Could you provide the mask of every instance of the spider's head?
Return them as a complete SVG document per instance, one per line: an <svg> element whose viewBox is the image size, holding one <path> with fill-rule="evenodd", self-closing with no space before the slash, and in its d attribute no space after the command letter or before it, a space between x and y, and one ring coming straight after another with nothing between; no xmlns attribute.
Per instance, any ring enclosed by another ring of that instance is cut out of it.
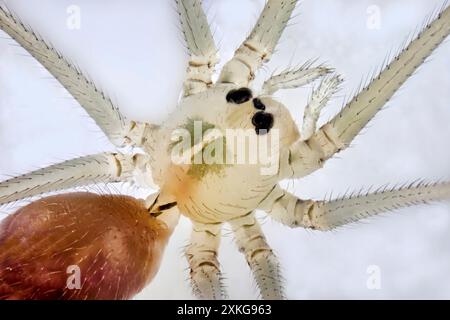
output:
<svg viewBox="0 0 450 320"><path fill-rule="evenodd" d="M256 136L272 135L275 131L279 139L281 148L290 146L295 141L299 138L298 128L287 108L282 104L269 96L264 96L258 97L254 96L251 90L247 88L232 89L227 93L226 100L228 104L227 113L227 123L231 128L248 129L254 130Z"/></svg>
<svg viewBox="0 0 450 320"><path fill-rule="evenodd" d="M237 175L250 174L249 170L259 170L267 167L263 174L272 175L277 174L280 157L299 137L298 129L289 112L282 104L268 96L255 97L249 88L228 88L218 87L183 100L182 105L174 115L169 120L167 128L171 136L169 148L172 162L191 165L186 168L191 175L202 178L210 172L219 173L226 168L234 167L244 171L238 171ZM180 151L184 152L182 156Z"/></svg>

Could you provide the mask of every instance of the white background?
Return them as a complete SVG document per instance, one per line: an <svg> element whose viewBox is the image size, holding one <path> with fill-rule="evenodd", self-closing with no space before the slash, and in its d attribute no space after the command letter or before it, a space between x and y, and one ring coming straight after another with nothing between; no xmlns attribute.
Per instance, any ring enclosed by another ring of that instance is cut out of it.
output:
<svg viewBox="0 0 450 320"><path fill-rule="evenodd" d="M286 280L287 295L290 299L335 298L377 299L382 298L450 298L450 207L449 202L406 209L325 234L300 229L291 230L263 218L263 227L269 241L280 258ZM25 21L90 74L94 80L110 94L129 118L159 122L176 106L184 74L186 57L173 1L117 0L10 0L6 3ZM450 178L450 45L446 42L404 87L355 142L354 147L328 163L324 169L305 179L289 184L289 189L302 197L320 199L331 192L338 194L347 190L426 178L433 180ZM442 0L304 0L298 9L296 17L284 35L276 56L259 75L262 80L275 69L317 58L335 67L346 79L343 90L326 110L322 121L329 119L343 104L345 94L350 94L373 69L379 67L389 51L395 52L410 33L420 26L427 15L442 4ZM113 149L85 113L32 58L26 56L4 33L0 33L0 165L1 179L69 158ZM264 4L264 0L204 0L223 59L227 60L250 30ZM186 261L181 253L189 237L190 223L183 219L172 238L159 273L154 282L139 295L139 299L162 299L191 298ZM257 291L246 263L235 247L227 230L220 253L230 298L251 299L257 297ZM279 93L278 98L286 104L299 121L310 91L312 87ZM70 30L67 26L67 9L71 4L81 7L81 30ZM366 283L369 277L366 269L373 264L381 269L381 290L368 290ZM380 29L368 28L368 8L375 4L381 12Z"/></svg>

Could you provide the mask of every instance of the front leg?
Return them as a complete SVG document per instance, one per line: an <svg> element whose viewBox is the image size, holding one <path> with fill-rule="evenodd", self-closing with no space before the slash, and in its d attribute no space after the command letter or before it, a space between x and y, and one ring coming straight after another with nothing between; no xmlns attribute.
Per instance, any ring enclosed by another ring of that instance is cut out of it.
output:
<svg viewBox="0 0 450 320"><path fill-rule="evenodd" d="M187 73L187 78L184 84L184 95L189 96L204 91L212 85L212 76L215 65L219 62L218 53L206 16L202 8L202 0L176 0L177 6L180 17L181 26L190 55Z"/></svg>
<svg viewBox="0 0 450 320"><path fill-rule="evenodd" d="M251 214L246 216L229 222L233 230L239 250L244 254L248 264L253 274L263 299L274 300L285 299L283 284L279 263L277 258L268 244L258 222L252 212Z"/></svg>
<svg viewBox="0 0 450 320"><path fill-rule="evenodd" d="M226 293L222 283L222 277L220 269L220 264L217 258L221 234L221 224L203 224L194 222L190 243L186 251L186 256L188 260L190 268L190 275L191 283L194 295L199 299L214 300L225 299Z"/></svg>
<svg viewBox="0 0 450 320"><path fill-rule="evenodd" d="M268 0L253 30L250 35L246 40L237 50L232 60L225 65L219 78L219 83L232 83L238 86L247 86L255 77L256 71L261 67L263 63L269 61L272 54L287 24L298 1L296 0Z"/></svg>
<svg viewBox="0 0 450 320"><path fill-rule="evenodd" d="M396 189L385 189L374 192L361 195L347 197L331 201L323 201L303 200L289 193L278 186L274 190L260 206L260 209L264 210L275 220L290 227L299 227L308 228L316 230L327 231L383 213L393 211L398 209L426 203L434 201L439 201L450 200L450 182L445 183L427 184L419 183Z"/></svg>

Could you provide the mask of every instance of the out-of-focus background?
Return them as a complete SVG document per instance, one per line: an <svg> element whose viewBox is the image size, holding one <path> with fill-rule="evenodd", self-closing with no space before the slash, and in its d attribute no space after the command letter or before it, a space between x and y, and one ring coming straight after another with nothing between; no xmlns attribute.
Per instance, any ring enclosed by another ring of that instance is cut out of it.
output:
<svg viewBox="0 0 450 320"><path fill-rule="evenodd" d="M448 202L403 210L328 233L288 229L261 216L264 232L282 262L288 298L293 299L354 298L359 299L450 298L450 206ZM2 0L19 16L87 72L119 105L124 114L132 119L160 122L175 108L181 88L187 60L173 1L119 0ZM322 199L327 194L343 194L346 190L421 179L450 179L450 45L446 42L403 88L355 142L353 147L328 163L324 169L305 179L285 185L302 198ZM336 68L346 79L343 90L324 112L322 121L329 119L368 74L380 66L389 52L395 53L410 34L424 23L427 16L442 5L442 0L303 0L284 35L274 58L259 75L256 87L277 68L300 64L315 57ZM0 180L70 158L114 149L81 109L33 59L28 56L0 31ZM264 4L264 0L204 0L224 63L249 32ZM187 264L183 256L183 248L189 239L190 222L183 218L171 240L157 279L136 298L141 299L190 299ZM251 299L258 297L256 288L244 259L235 247L230 232L225 231L220 257L230 298ZM301 89L281 92L276 96L288 106L299 122L312 86ZM9 210L0 208L3 217Z"/></svg>

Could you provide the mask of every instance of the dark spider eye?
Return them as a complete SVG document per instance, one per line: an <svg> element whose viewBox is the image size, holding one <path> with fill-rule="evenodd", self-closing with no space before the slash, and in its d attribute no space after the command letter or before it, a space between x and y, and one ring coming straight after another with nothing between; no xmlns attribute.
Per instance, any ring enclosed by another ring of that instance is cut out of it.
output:
<svg viewBox="0 0 450 320"><path fill-rule="evenodd" d="M262 110L264 111L266 108L266 107L260 99L256 98L253 101L253 102L255 109Z"/></svg>
<svg viewBox="0 0 450 320"><path fill-rule="evenodd" d="M252 124L255 126L256 132L259 135L267 134L273 126L274 124L274 119L272 114L263 112L262 111L255 114L252 119Z"/></svg>
<svg viewBox="0 0 450 320"><path fill-rule="evenodd" d="M227 102L236 104L240 104L244 103L248 101L252 98L252 92L250 89L246 88L241 88L237 90L232 90L227 94L226 98Z"/></svg>

